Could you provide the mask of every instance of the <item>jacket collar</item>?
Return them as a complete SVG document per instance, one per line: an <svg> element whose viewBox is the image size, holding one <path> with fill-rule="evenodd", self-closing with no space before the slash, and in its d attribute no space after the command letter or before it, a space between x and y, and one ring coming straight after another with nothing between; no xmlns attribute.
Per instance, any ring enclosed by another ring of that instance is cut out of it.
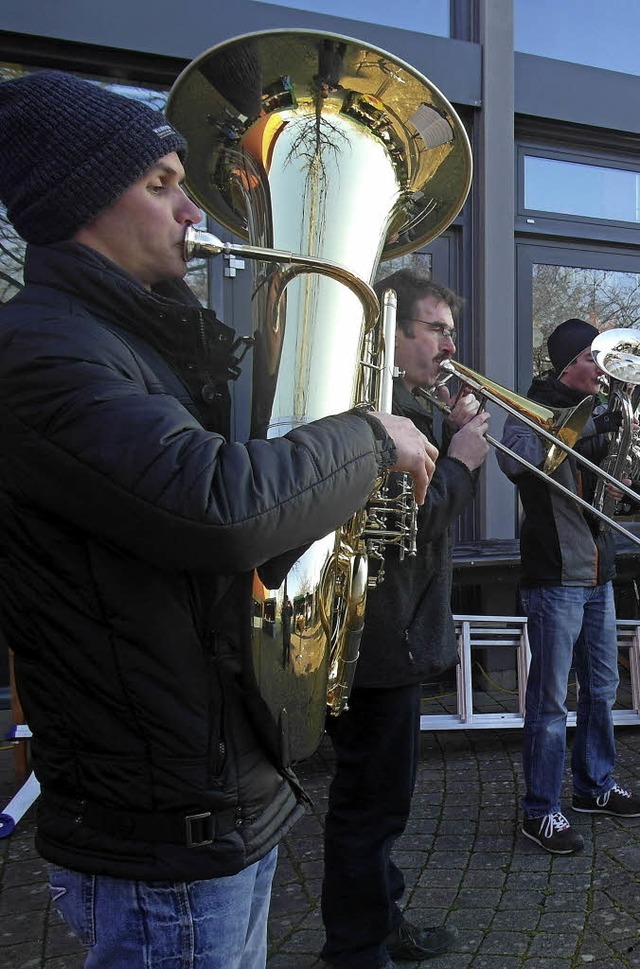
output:
<svg viewBox="0 0 640 969"><path fill-rule="evenodd" d="M237 362L233 356L234 331L219 320L213 311L203 308L187 285L182 280L163 284L149 291L130 275L96 251L74 242L64 242L45 246L28 246L25 263L25 282L58 290L80 300L93 315L142 337L174 367L198 402L210 400L212 390L238 376Z"/></svg>

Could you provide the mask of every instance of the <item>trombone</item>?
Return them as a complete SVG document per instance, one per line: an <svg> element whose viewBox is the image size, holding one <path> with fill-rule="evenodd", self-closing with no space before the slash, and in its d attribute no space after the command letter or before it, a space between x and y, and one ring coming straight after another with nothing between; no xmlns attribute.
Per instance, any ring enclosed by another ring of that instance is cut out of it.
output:
<svg viewBox="0 0 640 969"><path fill-rule="evenodd" d="M587 397L575 407L562 410L546 408L503 387L460 363L445 359L441 365L442 378L440 384L454 376L479 396L482 402L491 401L524 423L550 444L542 470L487 434L486 439L490 445L508 455L537 476L626 537L636 545L640 545L640 538L550 476L564 459L569 454L599 477L617 488L636 502L640 501L640 495L573 449L592 411L593 402L592 397ZM421 394L445 412L450 410L449 406L438 399L436 394L431 391L420 391ZM600 360L597 365L604 369Z"/></svg>

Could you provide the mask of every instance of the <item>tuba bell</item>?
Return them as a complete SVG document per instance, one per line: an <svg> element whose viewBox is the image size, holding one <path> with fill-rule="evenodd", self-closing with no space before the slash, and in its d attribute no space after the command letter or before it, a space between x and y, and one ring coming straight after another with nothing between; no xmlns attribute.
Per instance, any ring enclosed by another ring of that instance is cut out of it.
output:
<svg viewBox="0 0 640 969"><path fill-rule="evenodd" d="M465 129L450 104L430 81L386 51L337 34L285 29L248 34L228 41L198 56L180 75L170 93L166 111L171 122L187 138L186 186L198 205L242 242L223 243L209 232L188 231L188 256L225 254L250 259L253 270L252 307L254 348L251 399L247 406L251 437L276 437L306 423L366 402L381 410L381 387L390 367L377 300L371 287L380 259L401 256L431 241L450 225L466 199L471 183L471 152ZM262 573L254 576L252 672L279 732L283 759L295 761L311 754L321 741L327 709L336 714L345 708L363 627L368 584L367 513L364 509L338 531L314 543L289 570L278 587Z"/></svg>

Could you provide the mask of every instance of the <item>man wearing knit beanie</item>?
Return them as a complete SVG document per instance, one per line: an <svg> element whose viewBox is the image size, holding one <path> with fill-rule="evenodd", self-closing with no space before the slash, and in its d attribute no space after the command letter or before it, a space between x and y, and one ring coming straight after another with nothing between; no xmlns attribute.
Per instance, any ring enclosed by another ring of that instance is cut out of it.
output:
<svg viewBox="0 0 640 969"><path fill-rule="evenodd" d="M8 219L27 242L43 245L69 239L108 207L138 178L162 157L174 151L183 158L186 148L185 140L169 124L163 114L138 101L115 94L103 87L57 71L47 71L33 74L0 85L0 199L6 205ZM201 213L192 210L192 218L198 222Z"/></svg>
<svg viewBox="0 0 640 969"><path fill-rule="evenodd" d="M566 750L566 703L570 670L574 669L579 686L577 720L571 763L573 788L572 809L579 812L630 817L640 816L640 797L621 787L614 778L615 748L612 709L616 698L618 649L612 581L615 571L615 548L611 531L569 498L525 468L517 460L500 452L497 459L503 471L517 484L523 510L520 537L522 569L521 602L527 622L531 659L527 682L523 761L526 790L522 802L522 833L551 854L570 854L583 849L583 839L562 812L561 798ZM554 370L535 378L527 396L549 408L573 408L591 394L595 413L586 423L574 450L598 465L608 454L611 437L621 422L618 412L597 413L601 373L589 348L599 331L584 320L571 318L558 325L548 338L547 349ZM505 422L502 443L515 454L541 469L546 455L542 438L511 416ZM588 501L593 499L596 478L571 456L566 457L552 476L564 487ZM613 497L623 494L608 485Z"/></svg>
<svg viewBox="0 0 640 969"><path fill-rule="evenodd" d="M561 378L566 369L579 354L588 349L599 332L596 327L580 319L571 318L558 325L550 335L547 342L548 355L558 378Z"/></svg>
<svg viewBox="0 0 640 969"><path fill-rule="evenodd" d="M282 576L282 560L292 564L299 550L334 530L356 512L389 466L412 474L418 500L423 502L437 452L409 420L354 411L322 419L274 440L228 443L229 379L237 374L233 332L199 304L185 283L184 232L201 214L183 190L185 142L160 113L92 83L58 72L43 72L0 84L0 195L12 223L28 242L23 290L0 310L0 488L3 557L0 563L0 624L14 653L17 687L33 737L33 759L41 789L36 847L50 864L51 898L90 948L93 969L142 969L179 964L186 969L226 969L230 966L265 967L268 904L279 839L304 812L305 798L290 769L284 717L277 722L259 693L251 663L254 568Z"/></svg>

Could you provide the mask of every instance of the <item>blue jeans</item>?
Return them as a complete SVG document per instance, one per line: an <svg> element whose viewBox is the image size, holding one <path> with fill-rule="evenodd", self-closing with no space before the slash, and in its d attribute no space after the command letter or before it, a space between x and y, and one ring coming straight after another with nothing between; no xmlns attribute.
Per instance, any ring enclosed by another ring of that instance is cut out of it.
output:
<svg viewBox="0 0 640 969"><path fill-rule="evenodd" d="M84 969L200 969L265 969L267 949L267 921L272 881L278 853L275 847L266 857L235 875L186 883L150 883L124 880L101 875L86 875L51 865L49 878L52 901L69 926L89 948Z"/></svg>
<svg viewBox="0 0 640 969"><path fill-rule="evenodd" d="M521 600L526 615L531 653L531 663L527 682L523 753L526 793L522 803L525 816L531 818L559 812L565 760L568 677L573 663L578 683L577 722L571 761L574 794L594 798L614 787L615 745L612 712L618 684L616 621L612 586L611 582L593 587L547 587L522 589Z"/></svg>

